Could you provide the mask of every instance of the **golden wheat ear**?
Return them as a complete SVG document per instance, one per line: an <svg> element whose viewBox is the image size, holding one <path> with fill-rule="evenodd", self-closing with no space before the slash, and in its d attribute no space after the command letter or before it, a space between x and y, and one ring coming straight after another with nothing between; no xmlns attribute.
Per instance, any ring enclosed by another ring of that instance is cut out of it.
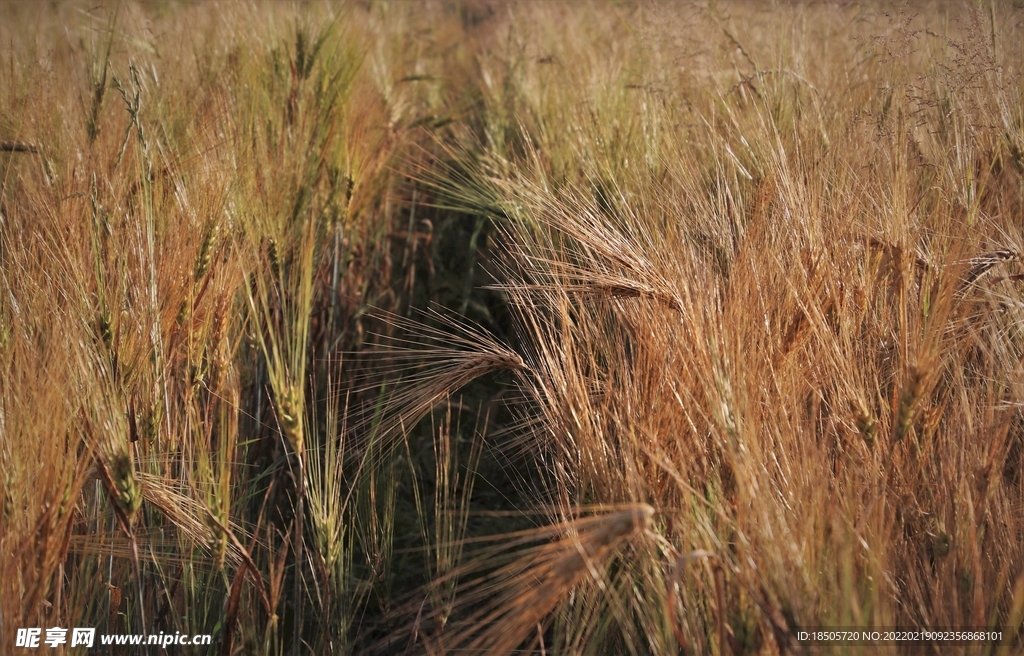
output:
<svg viewBox="0 0 1024 656"><path fill-rule="evenodd" d="M453 318L432 310L423 313L421 322L383 311L374 311L374 316L386 320L412 337L389 338L390 345L373 351L379 362L385 363L381 371L360 382L364 386L361 391L381 390L375 403L355 414L353 418L353 430L367 440L382 441L389 446L393 446L397 435L418 422L451 394L475 380L490 373L503 370L526 376L529 367L523 357L488 334L481 328L463 319Z"/></svg>
<svg viewBox="0 0 1024 656"><path fill-rule="evenodd" d="M980 279L1001 263L1014 261L1020 259L1020 254L1012 250L995 250L972 258L969 262L969 267L961 279L957 289L957 294L963 294Z"/></svg>
<svg viewBox="0 0 1024 656"><path fill-rule="evenodd" d="M432 617L439 609L425 609L421 603L415 612L416 620L407 632L413 640L423 644L409 646L430 653L466 652L509 655L522 646L542 627L550 623L554 610L585 580L592 579L605 590L606 570L609 560L620 546L650 529L655 509L641 502L539 528L481 539L467 540L467 544L488 543L467 558L465 564L432 584L458 582L452 614L448 623L424 622L424 615ZM422 632L422 626L432 624L438 628L432 633Z"/></svg>

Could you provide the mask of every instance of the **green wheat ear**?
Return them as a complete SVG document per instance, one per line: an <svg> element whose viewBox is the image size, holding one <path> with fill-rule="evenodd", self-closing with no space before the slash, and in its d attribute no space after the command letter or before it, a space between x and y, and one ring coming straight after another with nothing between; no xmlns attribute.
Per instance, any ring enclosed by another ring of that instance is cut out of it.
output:
<svg viewBox="0 0 1024 656"><path fill-rule="evenodd" d="M141 505L142 497L136 481L131 460L127 453L117 453L108 463L100 459L98 464L103 477L105 486L119 513L125 521L127 529L132 525L137 512Z"/></svg>
<svg viewBox="0 0 1024 656"><path fill-rule="evenodd" d="M910 430L919 407L919 402L925 390L926 376L923 368L915 365L911 367L899 401L897 416L894 425L892 442L897 442L903 439Z"/></svg>
<svg viewBox="0 0 1024 656"><path fill-rule="evenodd" d="M297 398L293 388L289 386L287 390L277 398L277 404L278 420L288 443L297 455L302 455L304 447L304 435L302 423L298 408L302 405L301 400Z"/></svg>

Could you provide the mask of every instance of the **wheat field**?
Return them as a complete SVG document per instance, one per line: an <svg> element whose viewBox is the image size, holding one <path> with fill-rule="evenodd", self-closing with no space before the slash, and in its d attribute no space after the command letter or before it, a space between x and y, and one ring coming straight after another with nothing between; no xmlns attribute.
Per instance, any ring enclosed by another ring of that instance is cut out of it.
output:
<svg viewBox="0 0 1024 656"><path fill-rule="evenodd" d="M1023 653L1024 596L1024 6L1006 1L885 3L594 2L77 2L0 4L0 653L22 653L14 635L25 627L92 627L105 634L211 634L204 647L98 647L89 653L334 654L550 654ZM997 639L839 645L807 638L810 629L998 631ZM51 653L87 653L64 643Z"/></svg>

